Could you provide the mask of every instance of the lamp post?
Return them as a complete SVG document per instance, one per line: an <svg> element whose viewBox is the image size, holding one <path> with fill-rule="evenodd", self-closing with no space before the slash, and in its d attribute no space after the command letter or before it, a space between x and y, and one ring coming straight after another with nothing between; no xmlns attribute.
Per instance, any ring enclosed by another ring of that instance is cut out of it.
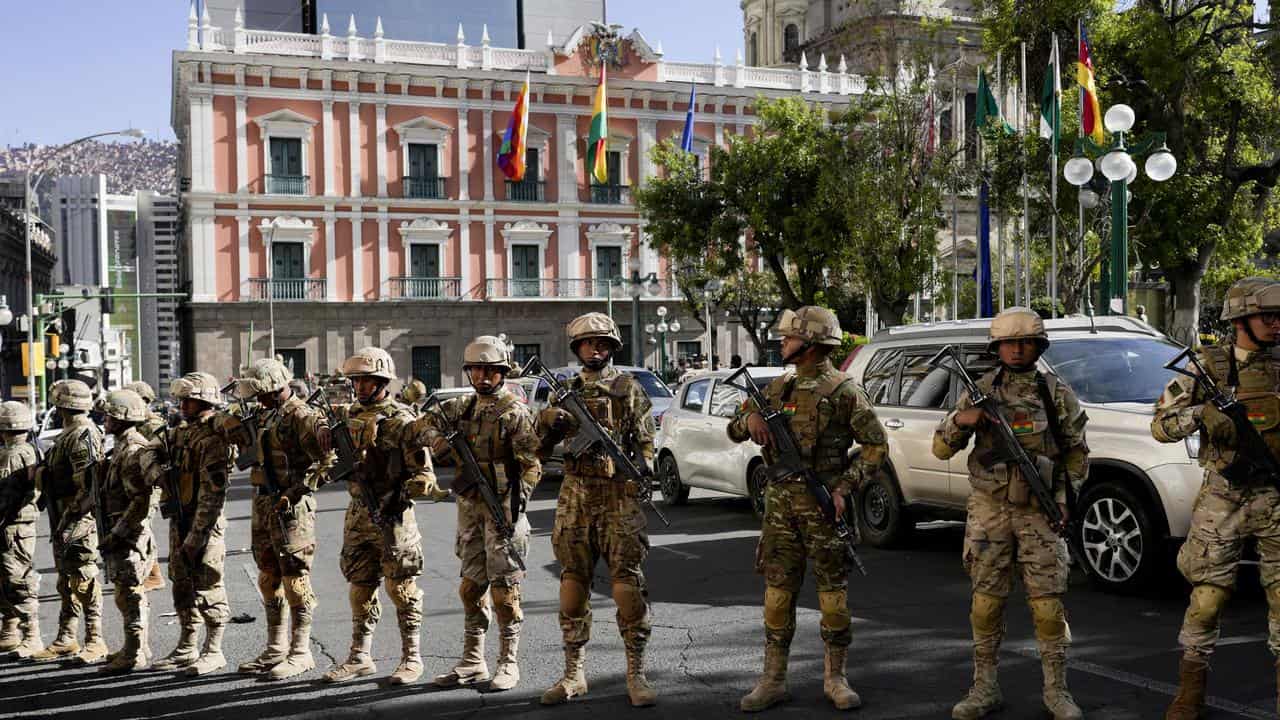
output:
<svg viewBox="0 0 1280 720"><path fill-rule="evenodd" d="M274 320L274 299L275 291L273 269L274 260L273 255L273 247L274 237L278 224L277 219L273 219L268 225L269 232L265 239L267 254L267 284L269 319L269 358L274 359L276 355Z"/></svg>
<svg viewBox="0 0 1280 720"><path fill-rule="evenodd" d="M38 218L38 212L33 211L33 190L39 186L48 170L43 170L37 175L35 183L31 183L31 174L35 167L33 163L24 174L24 210L26 214L24 222L25 268L25 287L27 312L31 315L31 321L27 323L27 381L28 399L33 415L37 412L37 402L35 386L36 360L34 329L36 313L33 303L34 298L32 266L31 227L33 217ZM101 137L121 135L140 139L145 135L144 131L136 128L129 128L122 130L97 133L71 141L57 148L44 159L46 163L72 147L87 141Z"/></svg>
<svg viewBox="0 0 1280 720"><path fill-rule="evenodd" d="M647 291L649 295L656 296L660 291L657 281L656 273L651 272L646 275L641 275L641 260L633 255L628 261L629 278L619 278L620 283L624 282L628 284L628 293L632 300L632 364L638 367L643 367L644 362L643 357L644 353L641 343L640 298Z"/></svg>
<svg viewBox="0 0 1280 720"><path fill-rule="evenodd" d="M644 330L652 336L656 333L659 352L659 358L658 371L665 381L667 360L666 343L666 332L678 333L681 328L679 321L674 319L667 323L668 309L664 306L659 306L656 310L658 322L645 324Z"/></svg>
<svg viewBox="0 0 1280 720"><path fill-rule="evenodd" d="M13 314L7 302L7 296L0 294L0 350L3 346L3 329L9 326L12 322L14 318ZM7 384L4 375L4 367L3 362L0 362L0 391L3 391L7 396Z"/></svg>
<svg viewBox="0 0 1280 720"><path fill-rule="evenodd" d="M711 304L724 285L719 279L713 278L706 283L703 290L704 296L704 306L706 317L706 351L705 355L708 369L715 369L713 360L714 354L714 327L712 323Z"/></svg>
<svg viewBox="0 0 1280 720"><path fill-rule="evenodd" d="M1128 187L1137 177L1136 157L1148 155L1144 166L1147 176L1157 182L1163 182L1176 174L1177 162L1165 143L1165 133L1151 133L1138 138L1127 145L1125 135L1134 127L1135 112L1127 105L1119 104L1107 109L1103 125L1114 135L1110 144L1100 145L1085 137L1077 141L1075 156L1064 166L1064 176L1073 186L1082 187L1093 178L1094 164L1086 154L1099 158L1098 167L1110 183L1112 222L1110 255L1103 273L1102 284L1107 314L1126 314L1128 286ZM1096 195L1091 191L1081 190L1079 201L1082 209L1089 203L1096 204Z"/></svg>

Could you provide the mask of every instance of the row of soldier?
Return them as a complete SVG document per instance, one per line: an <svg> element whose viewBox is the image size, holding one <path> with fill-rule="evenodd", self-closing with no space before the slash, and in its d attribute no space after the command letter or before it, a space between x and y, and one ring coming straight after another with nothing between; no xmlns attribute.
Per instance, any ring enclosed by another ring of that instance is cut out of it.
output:
<svg viewBox="0 0 1280 720"><path fill-rule="evenodd" d="M122 673L148 665L144 579L156 553L147 520L157 486L170 524L169 572L182 630L177 648L154 664L198 675L225 666L219 643L229 613L221 580L228 472L237 447L254 485L251 537L267 619L267 648L239 670L281 680L314 668L308 635L317 600L308 578L316 550L314 493L324 482L345 477L350 494L339 566L349 584L353 631L349 656L323 675L329 683L372 674L371 635L380 615L379 582L395 606L403 644L393 683L413 682L423 670L420 654L422 547L413 512L414 499L437 496L433 464L474 454L479 476L454 480L464 628L463 656L436 684L511 688L519 681L520 589L530 530L523 509L541 476L540 456L583 431L581 417L565 410L558 398L536 418L503 387L512 363L499 339L482 336L466 347L463 364L475 394L445 401L419 417L387 395L395 370L386 351L367 347L342 364L357 400L337 409L293 395L289 371L276 360L256 361L237 382L239 397L257 399L256 412L227 413L213 377L193 372L172 385L185 422L148 442L137 430L146 420L145 402L129 389L108 393L101 406L116 447L102 470L100 433L89 419L90 391L74 381L54 385L50 400L62 416L63 432L3 523L3 647L37 659L103 657L96 559L102 550L124 623L126 642L104 668ZM973 686L951 713L960 720L983 717L1003 705L996 675L1006 602L1018 573L1026 589L1043 666L1045 708L1058 720L1083 716L1066 686L1068 551L1060 532L1069 513L1068 488L1079 488L1088 474L1087 417L1069 387L1036 365L1049 342L1042 320L1027 308L1012 308L992 321L988 348L1000 362L972 387L991 401L979 405L967 389L936 430L932 452L945 459L973 444L968 462L971 485L963 560L972 582ZM840 710L862 704L845 677L852 626L847 592L850 558L833 522L884 461L888 440L863 389L833 366L828 356L842 336L836 317L822 307L783 312L777 328L789 370L764 388L761 405L749 399L728 425L731 440L758 442L771 466L779 462L775 429L764 417L782 414L810 473L827 489L827 504L795 473L775 473L768 486L756 568L764 577L764 671L740 707L760 711L789 697L785 681L799 593L808 563L817 586L825 651L823 694ZM1152 434L1166 443L1203 431L1206 479L1178 565L1194 587L1180 639L1184 647L1178 695L1166 716L1177 720L1200 716L1219 614L1233 587L1243 541L1257 535L1272 612L1270 648L1280 653L1280 543L1273 542L1280 494L1233 471L1240 431L1214 407L1194 377L1178 377L1157 404ZM540 699L552 705L587 692L584 652L591 630L589 590L598 560L607 563L627 660L628 699L638 707L656 702L642 662L651 627L643 565L649 546L643 509L651 484L623 476L613 456L592 448L567 454L551 540L560 569L559 616L564 652L564 674ZM1237 388L1268 431L1280 429L1280 372L1268 352L1280 331L1280 282L1248 279L1231 288L1223 307L1236 332L1229 345L1200 350L1201 364L1222 386ZM613 320L592 312L568 324L568 340L583 369L567 383L597 425L645 466L652 464L654 428L648 398L635 380L610 365L622 342ZM56 640L44 648L39 637L32 557L37 498L49 509L62 606ZM17 402L0 407L4 483L14 485L37 460L25 437L31 419ZM1029 477L994 451L1002 421L1026 453L1054 461L1046 496L1028 492ZM501 639L496 672L489 673L483 640L495 614ZM348 439L355 457L347 467L332 450ZM81 613L86 625L84 646L74 636ZM197 651L199 624L206 625L204 646ZM486 493L500 497L500 510L485 502ZM1059 505L1056 523L1044 504Z"/></svg>

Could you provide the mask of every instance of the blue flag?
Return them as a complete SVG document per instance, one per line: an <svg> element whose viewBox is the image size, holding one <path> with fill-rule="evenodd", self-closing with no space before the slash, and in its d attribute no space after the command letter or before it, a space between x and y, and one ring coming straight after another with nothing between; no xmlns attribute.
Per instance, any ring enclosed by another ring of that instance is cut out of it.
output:
<svg viewBox="0 0 1280 720"><path fill-rule="evenodd" d="M985 179L981 182L979 197L979 239L977 251L977 266L980 304L979 311L980 317L991 317L995 316L993 297L990 252L990 222L989 189L988 184Z"/></svg>
<svg viewBox="0 0 1280 720"><path fill-rule="evenodd" d="M695 91L696 86L691 84L689 102L681 142L681 148L686 152L693 153L694 123Z"/></svg>

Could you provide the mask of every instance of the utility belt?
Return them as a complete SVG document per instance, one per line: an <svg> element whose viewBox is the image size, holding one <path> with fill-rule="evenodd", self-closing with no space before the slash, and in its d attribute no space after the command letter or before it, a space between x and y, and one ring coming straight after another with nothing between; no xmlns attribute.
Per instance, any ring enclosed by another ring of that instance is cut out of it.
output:
<svg viewBox="0 0 1280 720"><path fill-rule="evenodd" d="M607 456L590 453L585 453L579 456L573 457L565 456L564 461L564 470L566 474L570 473L582 478L597 478L610 481L616 473L617 469L613 459Z"/></svg>

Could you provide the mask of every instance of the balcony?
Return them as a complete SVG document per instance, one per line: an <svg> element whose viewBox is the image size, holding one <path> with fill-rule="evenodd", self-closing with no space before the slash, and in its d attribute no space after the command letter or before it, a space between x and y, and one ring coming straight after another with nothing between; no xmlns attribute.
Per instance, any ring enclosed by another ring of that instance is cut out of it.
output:
<svg viewBox="0 0 1280 720"><path fill-rule="evenodd" d="M249 278L249 299L255 301L265 301L269 299L269 294L274 301L294 302L299 301L318 301L324 299L326 283L325 278Z"/></svg>
<svg viewBox="0 0 1280 720"><path fill-rule="evenodd" d="M545 202L545 190L546 182L539 180L530 180L516 181L506 180L506 197L507 201L526 202Z"/></svg>
<svg viewBox="0 0 1280 720"><path fill-rule="evenodd" d="M403 197L415 199L446 199L445 177L413 177L407 176L403 179Z"/></svg>
<svg viewBox="0 0 1280 720"><path fill-rule="evenodd" d="M390 296L394 299L436 299L455 300L461 298L461 277L394 277L389 279L390 287Z"/></svg>
<svg viewBox="0 0 1280 720"><path fill-rule="evenodd" d="M516 278L488 278L485 282L485 299L541 299L580 300L595 299L602 301L609 297L610 281L603 279L555 278L522 279ZM645 292L640 298L671 298L671 284L665 280L659 280L653 284L656 293ZM613 299L620 302L630 300L626 281L621 284L614 282Z"/></svg>
<svg viewBox="0 0 1280 720"><path fill-rule="evenodd" d="M603 185L591 184L590 189L590 202L597 204L608 204L612 205L631 204L630 185L612 184Z"/></svg>
<svg viewBox="0 0 1280 720"><path fill-rule="evenodd" d="M265 193L270 194L297 195L309 195L309 176L303 175L266 175L265 180Z"/></svg>

